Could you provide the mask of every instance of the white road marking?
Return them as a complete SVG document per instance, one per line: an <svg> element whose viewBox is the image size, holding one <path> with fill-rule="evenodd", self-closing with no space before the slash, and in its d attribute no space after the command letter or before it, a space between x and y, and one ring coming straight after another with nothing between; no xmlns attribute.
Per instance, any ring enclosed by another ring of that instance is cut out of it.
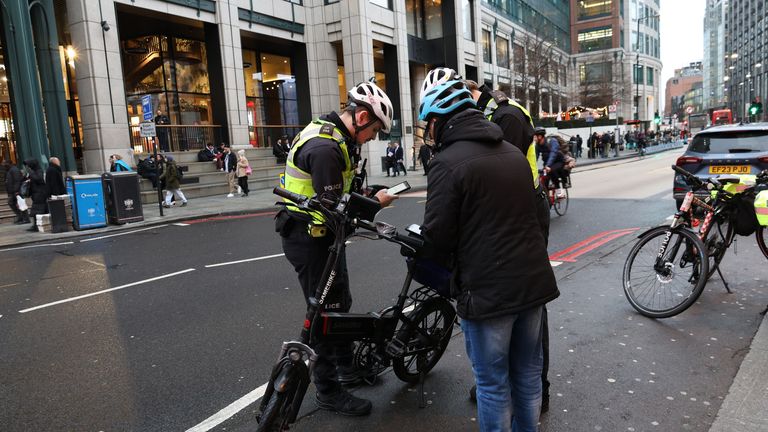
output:
<svg viewBox="0 0 768 432"><path fill-rule="evenodd" d="M168 224L159 225L136 230L109 235L80 240L81 243L86 242L98 240L112 237L121 236L154 229L168 226Z"/></svg>
<svg viewBox="0 0 768 432"><path fill-rule="evenodd" d="M552 267L556 267L562 264L562 262L558 261L550 261L550 263Z"/></svg>
<svg viewBox="0 0 768 432"><path fill-rule="evenodd" d="M228 262L218 263L217 264L205 265L205 268L209 268L237 264L242 263L262 260L274 258L286 255L282 252L281 254L277 254L260 257L246 259Z"/></svg>
<svg viewBox="0 0 768 432"><path fill-rule="evenodd" d="M207 432L233 416L249 405L255 402L263 396L266 390L268 384L266 383L262 385L221 410L199 424L187 430L186 432Z"/></svg>
<svg viewBox="0 0 768 432"><path fill-rule="evenodd" d="M172 225L179 226L188 226L191 224L183 223L175 223Z"/></svg>
<svg viewBox="0 0 768 432"><path fill-rule="evenodd" d="M103 263L95 261L91 259L85 258L80 258L84 261L99 267L106 268L106 264L105 266Z"/></svg>
<svg viewBox="0 0 768 432"><path fill-rule="evenodd" d="M10 251L17 250L32 248L38 248L40 247L55 246L72 244L75 242L69 241L71 242L54 243L44 244L34 245L24 246L13 248L4 249L0 250L0 252Z"/></svg>
<svg viewBox="0 0 768 432"><path fill-rule="evenodd" d="M19 313L25 313L49 307L56 305L74 301L110 292L130 287L155 281L194 271L197 270L194 268L190 268L184 270L160 276L127 284L120 286L99 291L79 296L69 298L41 305L19 311Z"/></svg>

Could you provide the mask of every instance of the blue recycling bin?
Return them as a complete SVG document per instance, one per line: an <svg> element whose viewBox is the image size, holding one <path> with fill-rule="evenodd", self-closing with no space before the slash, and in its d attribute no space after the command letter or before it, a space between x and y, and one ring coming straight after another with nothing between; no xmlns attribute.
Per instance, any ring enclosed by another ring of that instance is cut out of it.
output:
<svg viewBox="0 0 768 432"><path fill-rule="evenodd" d="M76 230L88 229L102 227L107 225L107 216L105 208L104 190L101 175L82 175L68 176L66 181L67 189L67 193L70 195L72 206L73 225Z"/></svg>

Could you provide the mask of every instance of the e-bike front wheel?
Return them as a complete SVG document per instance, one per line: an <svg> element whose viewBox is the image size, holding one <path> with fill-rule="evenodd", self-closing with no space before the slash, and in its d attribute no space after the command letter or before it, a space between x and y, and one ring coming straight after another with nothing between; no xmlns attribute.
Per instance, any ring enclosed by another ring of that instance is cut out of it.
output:
<svg viewBox="0 0 768 432"><path fill-rule="evenodd" d="M398 333L396 337L405 346L403 355L392 359L393 371L400 380L410 383L417 383L421 373L426 374L437 364L448 345L451 336L456 313L451 303L443 299L433 299L420 304L408 317L412 322L412 326L404 326Z"/></svg>
<svg viewBox="0 0 768 432"><path fill-rule="evenodd" d="M756 237L759 248L765 257L768 258L768 239L765 238L768 236L768 230L766 227L760 226L756 232Z"/></svg>
<svg viewBox="0 0 768 432"><path fill-rule="evenodd" d="M258 421L257 432L280 432L287 430L286 417L286 412L289 407L287 394L274 391L272 394Z"/></svg>
<svg viewBox="0 0 768 432"><path fill-rule="evenodd" d="M633 246L625 263L623 273L623 287L625 295L632 306L642 315L652 318L664 318L673 316L682 312L695 302L701 294L707 281L708 267L708 258L705 246L695 233L687 229L662 226L648 232Z"/></svg>

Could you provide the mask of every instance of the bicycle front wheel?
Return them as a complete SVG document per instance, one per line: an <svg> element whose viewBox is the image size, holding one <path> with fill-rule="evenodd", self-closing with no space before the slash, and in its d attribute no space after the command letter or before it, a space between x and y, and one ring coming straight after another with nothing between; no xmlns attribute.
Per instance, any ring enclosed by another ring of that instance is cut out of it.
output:
<svg viewBox="0 0 768 432"><path fill-rule="evenodd" d="M418 383L420 373L426 374L436 365L447 347L452 333L456 313L451 303L443 299L435 299L423 303L414 310L408 317L412 322L412 326L404 326L398 333L397 338L406 346L403 356L392 359L393 370L396 376L404 382L413 383Z"/></svg>
<svg viewBox="0 0 768 432"><path fill-rule="evenodd" d="M258 421L257 432L281 432L287 429L286 420L286 412L288 408L288 398L286 393L282 393L275 391L272 394Z"/></svg>
<svg viewBox="0 0 768 432"><path fill-rule="evenodd" d="M758 228L756 233L757 243L761 251L766 258L768 258L768 239L765 238L768 236L768 230L762 226Z"/></svg>
<svg viewBox="0 0 768 432"><path fill-rule="evenodd" d="M568 209L569 199L568 188L563 188L564 193L564 197L559 197L555 196L554 202L553 206L556 213L560 216L565 215Z"/></svg>
<svg viewBox="0 0 768 432"><path fill-rule="evenodd" d="M642 315L652 318L667 318L681 313L697 300L704 288L708 271L708 258L705 247L696 234L687 229L673 229L663 226L649 231L634 245L625 263L623 273L623 287L625 295L632 306ZM666 247L663 247L666 237L669 237Z"/></svg>

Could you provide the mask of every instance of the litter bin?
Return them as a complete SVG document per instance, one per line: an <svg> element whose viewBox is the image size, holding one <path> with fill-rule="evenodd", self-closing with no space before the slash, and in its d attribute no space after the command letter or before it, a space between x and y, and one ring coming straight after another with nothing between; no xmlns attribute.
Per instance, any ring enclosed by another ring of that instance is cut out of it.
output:
<svg viewBox="0 0 768 432"><path fill-rule="evenodd" d="M111 224L122 224L141 221L144 221L138 173L132 172L111 172L102 175L106 200L108 219Z"/></svg>
<svg viewBox="0 0 768 432"><path fill-rule="evenodd" d="M50 216L51 230L52 233L68 232L67 220L66 203L65 199L48 199L47 202Z"/></svg>
<svg viewBox="0 0 768 432"><path fill-rule="evenodd" d="M70 195L73 209L73 225L76 230L80 230L93 228L102 227L107 225L106 214L104 204L104 194L101 176L95 174L91 175L76 175L67 177L67 193Z"/></svg>

